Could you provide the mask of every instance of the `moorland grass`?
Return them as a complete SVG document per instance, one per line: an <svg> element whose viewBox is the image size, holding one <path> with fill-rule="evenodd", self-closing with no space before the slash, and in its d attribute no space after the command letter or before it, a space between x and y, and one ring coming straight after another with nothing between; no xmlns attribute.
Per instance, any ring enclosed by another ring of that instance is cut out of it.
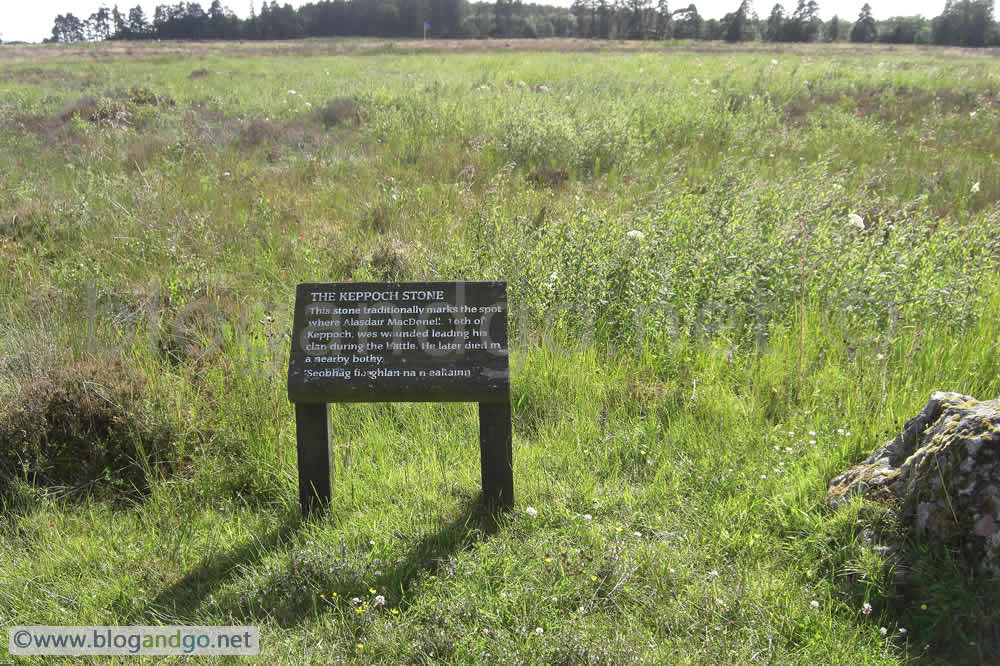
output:
<svg viewBox="0 0 1000 666"><path fill-rule="evenodd" d="M142 395L115 402L135 460L63 482L15 468L0 495L0 615L6 624L257 624L263 627L261 661L419 663L949 663L986 661L1000 649L995 580L971 573L944 548L910 538L902 565L891 565L862 538L863 523L893 529L891 507L858 504L833 512L823 502L827 480L893 435L938 388L990 399L1000 395L998 240L1000 67L990 60L930 50L749 52L408 53L398 47L351 55L335 56L313 43L302 53L233 57L222 46L196 58L135 44L131 57L69 58L54 48L39 63L0 61L1 180L0 185L0 413L11 440L52 430L48 412L25 398L34 386L59 386L86 407L117 385L107 376L141 377ZM478 511L477 414L464 404L340 404L331 411L334 495L329 513L308 522L297 515L293 411L284 394L292 293L300 280L505 279L510 283L516 510L495 519ZM152 465L142 453L149 422L170 435L169 460Z"/></svg>

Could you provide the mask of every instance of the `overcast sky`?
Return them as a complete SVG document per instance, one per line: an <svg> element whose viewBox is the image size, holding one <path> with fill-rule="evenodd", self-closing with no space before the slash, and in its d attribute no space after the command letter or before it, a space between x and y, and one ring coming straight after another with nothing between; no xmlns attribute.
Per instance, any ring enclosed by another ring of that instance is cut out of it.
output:
<svg viewBox="0 0 1000 666"><path fill-rule="evenodd" d="M113 8L115 1L102 3L98 0L0 0L0 40L38 42L50 35L54 18L59 14L71 13L84 20L102 4ZM892 16L921 14L930 17L938 15L944 7L944 0L870 0L876 20ZM824 19L836 14L842 18L856 19L864 0L818 0ZM706 18L719 18L738 7L740 0L694 0L700 14ZM127 9L141 3L148 19L152 19L154 7L160 4L176 5L176 0L147 1L123 0L117 3L121 12L127 15ZM241 17L247 17L250 5L249 0L235 0L224 4ZM756 0L754 5L758 14L764 19L769 14L775 0ZM670 0L669 5L673 10L687 6L693 0ZM796 6L798 0L786 0L782 3L789 12ZM573 0L550 0L548 4L569 6ZM297 7L309 0L291 0L291 4ZM212 1L205 0L201 4L206 10ZM286 0L279 0L279 4L285 4ZM261 0L254 4L259 7Z"/></svg>

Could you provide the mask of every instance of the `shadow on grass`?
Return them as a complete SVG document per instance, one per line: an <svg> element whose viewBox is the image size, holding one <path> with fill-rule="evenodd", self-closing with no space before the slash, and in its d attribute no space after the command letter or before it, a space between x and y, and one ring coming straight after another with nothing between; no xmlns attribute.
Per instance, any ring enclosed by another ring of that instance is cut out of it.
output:
<svg viewBox="0 0 1000 666"><path fill-rule="evenodd" d="M155 623L239 622L268 622L284 627L296 626L308 617L345 608L352 597L359 596L371 602L366 590L372 584L385 595L388 607L405 607L410 603L409 590L422 575L432 575L450 564L452 556L497 533L502 514L486 509L479 494L467 493L460 501L452 514L441 526L420 537L387 569L361 551L337 547L333 544L309 544L309 548L289 547L295 540L295 532L311 518L301 518L297 509L290 510L278 527L267 534L247 541L233 549L211 555L146 604L125 598L116 613L134 624ZM209 608L205 604L211 595L216 600Z"/></svg>
<svg viewBox="0 0 1000 666"><path fill-rule="evenodd" d="M277 527L261 537L247 540L237 547L227 551L213 553L180 579L167 587L151 601L140 606L133 604L131 612L126 611L121 613L137 623L150 620L165 623L183 623L196 621L198 611L208 597L234 579L240 569L261 563L272 553L282 549L305 520L297 506L286 511Z"/></svg>
<svg viewBox="0 0 1000 666"><path fill-rule="evenodd" d="M483 541L498 532L503 514L502 510L492 510L485 505L481 493L467 495L461 502L457 515L437 530L427 534L417 541L399 561L394 568L384 573L378 580L381 587L390 591L395 602L404 607L408 605L408 593L413 583L422 575L431 575L447 565L454 554L470 548L476 543Z"/></svg>
<svg viewBox="0 0 1000 666"><path fill-rule="evenodd" d="M915 664L1000 664L1000 609L995 601L1000 597L1000 578L981 573L972 573L968 564L960 561L941 544L911 542L904 548L903 561L909 563L903 582L896 588L887 605L887 619L895 620L894 634L901 627L906 629L908 653Z"/></svg>

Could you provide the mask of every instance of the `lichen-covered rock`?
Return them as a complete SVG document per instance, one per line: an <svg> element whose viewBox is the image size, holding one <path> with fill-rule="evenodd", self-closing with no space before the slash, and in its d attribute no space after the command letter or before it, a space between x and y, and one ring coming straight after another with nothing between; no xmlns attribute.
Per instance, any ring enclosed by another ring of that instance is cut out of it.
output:
<svg viewBox="0 0 1000 666"><path fill-rule="evenodd" d="M901 433L861 463L830 481L826 502L835 507L858 495L896 503L902 524L962 550L976 566L994 574L1000 574L1000 400L981 402L962 394L935 392L918 415L907 422Z"/></svg>

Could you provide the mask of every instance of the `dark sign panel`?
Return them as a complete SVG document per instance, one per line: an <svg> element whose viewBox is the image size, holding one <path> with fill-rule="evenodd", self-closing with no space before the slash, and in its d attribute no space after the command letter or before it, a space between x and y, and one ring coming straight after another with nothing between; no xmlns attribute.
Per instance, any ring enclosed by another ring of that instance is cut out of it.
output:
<svg viewBox="0 0 1000 666"><path fill-rule="evenodd" d="M299 403L378 401L430 401L509 402L509 375L506 282L436 282L299 284L297 290L288 381L289 400Z"/></svg>

